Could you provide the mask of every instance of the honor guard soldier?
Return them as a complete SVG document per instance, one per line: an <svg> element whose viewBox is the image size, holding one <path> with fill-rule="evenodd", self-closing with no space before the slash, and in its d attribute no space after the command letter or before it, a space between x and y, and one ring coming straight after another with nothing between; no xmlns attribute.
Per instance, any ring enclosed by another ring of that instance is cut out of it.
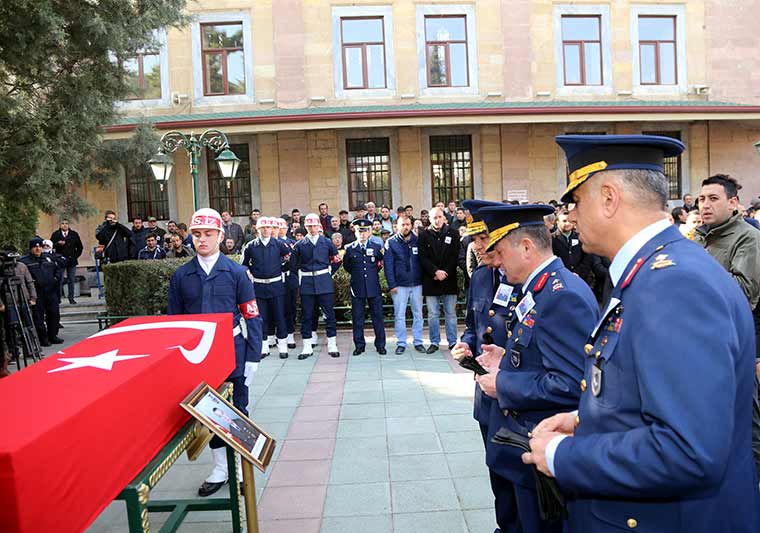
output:
<svg viewBox="0 0 760 533"><path fill-rule="evenodd" d="M609 271L614 288L600 319L581 343L585 354L585 374L574 388L582 392L578 412L564 413L545 420L535 429L524 459L555 479L561 491L570 498L568 528L569 532L658 531L673 533L755 533L760 530L758 481L752 458L751 440L755 355L755 336L751 310L738 284L711 256L688 240L665 219L664 208L668 199L668 180L663 173L665 158L677 157L685 147L678 139L649 135L567 136L556 137L566 155L571 179L561 201L575 203L570 212L586 251L612 259Z"/></svg>
<svg viewBox="0 0 760 533"><path fill-rule="evenodd" d="M325 316L328 352L331 357L339 357L336 336L336 321L334 309L334 290L332 276L333 269L339 266L340 260L337 249L330 240L319 234L321 226L319 218L316 214L310 213L304 218L304 224L308 232L307 236L294 245L292 259L295 263L300 281L300 293L302 309L302 320L301 331L303 342L303 349L298 358L303 360L313 354L313 345L316 341L316 332L312 330L316 309L320 307Z"/></svg>
<svg viewBox="0 0 760 533"><path fill-rule="evenodd" d="M297 271L293 271L294 261L289 259L284 262L282 267L286 292L284 297L285 305L285 316L287 331L287 347L290 349L296 349L296 343L294 338L296 313L297 309L297 299L299 284ZM288 226L284 219L280 219L283 223L280 228L280 238L292 251L296 243L295 239L287 236Z"/></svg>
<svg viewBox="0 0 760 533"><path fill-rule="evenodd" d="M342 265L351 277L351 294L353 337L355 348L353 355L357 356L364 352L366 344L364 336L365 306L369 305L371 319L375 336L374 344L378 354L386 355L386 338L382 313L382 295L380 287L379 272L382 267L382 245L369 241L372 224L368 219L359 219L352 222L352 226L355 230L356 240L346 247Z"/></svg>
<svg viewBox="0 0 760 533"><path fill-rule="evenodd" d="M483 218L489 231L487 251L495 250L506 273L508 285L521 285L514 309L507 312L507 340L503 347L487 346L478 360L490 373L476 378L484 393L495 399L491 406L486 454L488 467L511 483L501 485L497 501L502 507L496 514L507 523L499 525L506 531L540 532L561 532L563 525L560 521L541 520L535 473L522 462L520 448L492 442L494 437L502 427L525 437L545 417L577 407L581 392L578 386L583 372L584 356L582 344L598 318L598 305L591 290L584 281L565 268L561 260L553 255L551 236L544 222L544 216L554 211L550 205L502 205L482 208L478 212ZM506 301L508 291L497 289L496 297Z"/></svg>
<svg viewBox="0 0 760 533"><path fill-rule="evenodd" d="M464 200L461 205L470 212L465 235L472 238L472 247L480 258L480 263L472 273L467 296L467 309L465 317L465 328L460 340L452 350L452 356L479 356L483 345L506 346L507 340L506 324L509 312L513 312L520 287L509 285L501 267L500 261L495 251L485 252L489 241L488 230L479 213L479 208L503 205L499 203L480 200ZM510 495L510 482L489 468L490 481L495 500L496 522L507 531L513 505L511 497L506 503L499 500L505 495ZM473 408L473 416L479 425L484 444L488 448L488 426L493 399L482 392L476 381Z"/></svg>
<svg viewBox="0 0 760 533"><path fill-rule="evenodd" d="M242 264L249 270L252 275L259 310L263 324L263 330L267 335L271 331L276 332L277 346L280 359L288 358L287 335L287 325L285 321L285 286L283 281L282 266L283 262L291 252L290 247L276 236L271 235L273 231L279 232L279 228L274 229L275 219L268 217L262 216L257 221L256 226L259 236L247 246L243 255ZM270 350L270 344L267 339L262 342L262 357L266 357Z"/></svg>
<svg viewBox="0 0 760 533"><path fill-rule="evenodd" d="M233 404L244 414L248 414L249 388L261 357L262 339L262 326L250 273L242 266L220 253L219 246L223 240L222 219L218 212L209 208L201 208L193 214L190 227L197 256L178 268L170 280L168 308L168 314L232 313L236 367L226 381L233 383ZM216 436L210 441L214 462L213 471L199 489L198 495L205 497L215 493L227 482L228 474L226 455L223 441Z"/></svg>

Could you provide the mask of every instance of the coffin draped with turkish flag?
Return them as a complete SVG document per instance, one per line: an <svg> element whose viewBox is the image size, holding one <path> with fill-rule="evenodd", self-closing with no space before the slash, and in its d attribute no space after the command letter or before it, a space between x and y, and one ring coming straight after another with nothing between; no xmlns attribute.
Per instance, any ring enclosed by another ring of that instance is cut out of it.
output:
<svg viewBox="0 0 760 533"><path fill-rule="evenodd" d="M31 533L83 531L190 418L179 404L201 381L217 388L231 372L235 364L231 313L134 318L115 325L0 381L0 408L2 412L0 435L0 530Z"/></svg>

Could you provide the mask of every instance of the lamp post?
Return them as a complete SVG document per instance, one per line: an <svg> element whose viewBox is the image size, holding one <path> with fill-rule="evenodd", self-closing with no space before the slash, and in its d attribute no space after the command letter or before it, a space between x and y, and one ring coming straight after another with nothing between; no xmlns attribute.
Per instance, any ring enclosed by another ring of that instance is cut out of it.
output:
<svg viewBox="0 0 760 533"><path fill-rule="evenodd" d="M169 180L174 164L174 160L169 154L182 147L190 156L190 168L193 184L193 198L194 210L198 210L198 169L201 151L205 147L210 148L219 154L215 160L223 177L225 178L228 189L235 176L241 160L229 149L228 139L225 134L217 130L211 129L204 132L197 138L194 133L187 135L178 131L170 131L162 136L158 153L148 161L155 178L159 183L162 191L165 183Z"/></svg>

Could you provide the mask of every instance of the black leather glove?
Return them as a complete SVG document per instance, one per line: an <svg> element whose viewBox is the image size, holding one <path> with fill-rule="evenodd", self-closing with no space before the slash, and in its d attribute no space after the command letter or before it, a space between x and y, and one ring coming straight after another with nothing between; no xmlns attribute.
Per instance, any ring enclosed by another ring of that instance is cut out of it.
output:
<svg viewBox="0 0 760 533"><path fill-rule="evenodd" d="M567 513L564 496L559 490L555 480L542 473L533 464L532 469L536 482L536 489L538 498L540 518L545 521L550 522L555 522L567 518ZM501 427L491 440L496 444L513 446L518 448L525 452L530 452L531 450L528 437L512 431L505 427Z"/></svg>

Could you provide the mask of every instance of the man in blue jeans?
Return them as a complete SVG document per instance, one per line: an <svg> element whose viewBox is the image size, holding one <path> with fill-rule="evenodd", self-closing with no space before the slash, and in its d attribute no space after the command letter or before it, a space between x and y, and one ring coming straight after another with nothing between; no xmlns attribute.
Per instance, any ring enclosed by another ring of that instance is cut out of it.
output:
<svg viewBox="0 0 760 533"><path fill-rule="evenodd" d="M440 303L444 306L446 337L450 350L457 342L456 302L458 289L457 272L457 263L461 244L459 234L448 224L444 210L440 207L434 207L430 212L431 225L419 233L419 258L422 271L422 289L427 303L430 344L426 353L431 354L438 350L440 342Z"/></svg>
<svg viewBox="0 0 760 533"><path fill-rule="evenodd" d="M384 243L384 271L394 304L395 332L397 343L395 354L399 355L405 352L407 335L406 326L406 310L407 304L411 299L412 314L413 318L412 331L414 347L419 352L425 352L422 339L423 320L422 315L422 286L418 244L418 239L412 232L412 221L406 214L399 214L396 225L398 232Z"/></svg>

